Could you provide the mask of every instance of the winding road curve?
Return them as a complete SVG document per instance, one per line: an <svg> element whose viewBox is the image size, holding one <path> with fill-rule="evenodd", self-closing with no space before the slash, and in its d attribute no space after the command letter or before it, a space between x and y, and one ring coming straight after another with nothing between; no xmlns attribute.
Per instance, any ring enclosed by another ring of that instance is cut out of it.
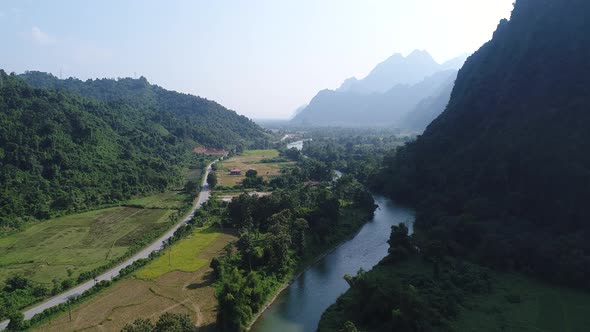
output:
<svg viewBox="0 0 590 332"><path fill-rule="evenodd" d="M96 281L110 280L118 275L122 269L130 265L140 259L147 258L152 252L160 250L179 227L186 224L191 220L195 213L203 204L209 200L210 196L210 192L209 187L206 181L208 175L212 169L211 167L213 163L208 166L203 178L202 187L193 207L187 217L177 224L154 242L150 245L117 266L97 277ZM95 280L90 280L81 284L30 308L23 312L25 319L29 320L35 315L42 312L47 309L66 302L70 297L79 295L86 291L94 286ZM0 331L5 330L10 320L0 321Z"/></svg>

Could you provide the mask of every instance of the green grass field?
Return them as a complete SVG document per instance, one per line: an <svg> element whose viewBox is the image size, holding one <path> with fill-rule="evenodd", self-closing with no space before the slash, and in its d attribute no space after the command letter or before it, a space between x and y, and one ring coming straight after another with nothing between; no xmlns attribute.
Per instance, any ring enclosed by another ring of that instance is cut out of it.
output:
<svg viewBox="0 0 590 332"><path fill-rule="evenodd" d="M524 276L515 274L495 274L492 295L473 297L467 300L461 313L455 325L457 331L515 331L560 332L584 332L590 330L590 293L568 289L533 280ZM507 301L512 297L520 298L520 301Z"/></svg>
<svg viewBox="0 0 590 332"><path fill-rule="evenodd" d="M209 228L196 230L193 234L186 238L179 241L166 250L163 255L159 257L138 271L135 276L141 279L154 279L167 273L174 271L192 272L197 270L209 263L209 259L202 259L197 257L222 233L218 231Z"/></svg>
<svg viewBox="0 0 590 332"><path fill-rule="evenodd" d="M153 209L155 208L160 209L175 209L180 208L184 204L193 200L190 195L182 192L176 191L170 191L162 193L145 197L132 199L125 203L132 206L140 206L144 208Z"/></svg>
<svg viewBox="0 0 590 332"><path fill-rule="evenodd" d="M16 274L22 274L40 283L50 284L54 278L63 279L67 277L76 278L81 273L101 266L123 255L136 241L141 239L150 231L159 230L163 231L169 226L167 223L170 210L156 209L144 209L125 207L115 207L57 218L37 223L20 232L0 238L0 284L9 276Z"/></svg>

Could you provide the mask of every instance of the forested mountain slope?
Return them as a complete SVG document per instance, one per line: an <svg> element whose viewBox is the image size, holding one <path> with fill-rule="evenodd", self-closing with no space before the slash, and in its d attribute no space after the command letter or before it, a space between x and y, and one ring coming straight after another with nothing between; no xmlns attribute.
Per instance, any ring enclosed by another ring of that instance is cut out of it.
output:
<svg viewBox="0 0 590 332"><path fill-rule="evenodd" d="M63 90L34 89L20 78L0 70L0 230L18 226L25 220L48 218L53 215L83 210L126 199L134 195L163 190L179 183L182 167L186 166L196 143L231 148L253 145L266 139L261 129L250 121L212 102L151 87L144 80L100 81L106 86L112 86L111 90L98 86L81 93L99 96L120 96L107 101L83 97L75 93ZM169 109L157 109L154 105L168 104ZM52 76L38 74L56 82L60 82ZM149 101L150 93L159 103ZM80 82L78 86L86 86ZM166 104L171 99L175 101Z"/></svg>
<svg viewBox="0 0 590 332"><path fill-rule="evenodd" d="M517 0L510 21L502 20L491 41L469 58L459 73L447 109L429 126L421 137L386 160L382 172L374 179L375 187L399 199L403 199L418 207L417 229L422 238L443 242L444 253L471 257L486 264L501 268L514 268L551 280L590 288L590 210L587 205L590 194L590 56L590 2L586 0Z"/></svg>
<svg viewBox="0 0 590 332"><path fill-rule="evenodd" d="M116 80L112 79L99 79L83 81L73 78L61 80L50 74L31 71L18 76L32 86L38 88L67 90L88 97L106 101L118 101L126 103L142 111L147 120L160 124L178 138L189 138L209 147L232 149L240 146L244 147L256 143L260 146L265 138L259 126L247 118L227 109L213 101L190 95L164 89L156 85L152 85L143 77L137 79L125 78Z"/></svg>

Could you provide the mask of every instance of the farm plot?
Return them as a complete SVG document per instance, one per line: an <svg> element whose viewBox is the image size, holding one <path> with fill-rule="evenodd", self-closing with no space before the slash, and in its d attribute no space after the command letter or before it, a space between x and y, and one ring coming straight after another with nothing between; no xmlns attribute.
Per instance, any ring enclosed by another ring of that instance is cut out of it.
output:
<svg viewBox="0 0 590 332"><path fill-rule="evenodd" d="M279 155L277 150L248 150L241 155L233 157L218 164L216 173L218 180L218 184L222 186L233 186L239 184L244 180L246 171L253 169L257 171L258 175L262 176L267 181L273 177L281 174L281 170L294 164L293 162L281 161L278 159ZM231 175L229 171L233 169L239 169L242 173L239 175ZM278 160L277 161L272 161L272 159Z"/></svg>
<svg viewBox="0 0 590 332"><path fill-rule="evenodd" d="M9 276L16 274L21 274L37 282L50 285L53 279L76 278L80 273L92 270L120 257L137 241L150 231L163 231L169 226L168 215L173 211L162 209L145 209L126 207L116 207L56 218L35 224L22 231L0 238L0 284Z"/></svg>
<svg viewBox="0 0 590 332"><path fill-rule="evenodd" d="M226 244L237 238L231 231L223 233L211 230L198 230L191 237L181 240L173 246L172 261L182 256L185 262L198 262L189 268L184 266L180 272L175 266L169 266L167 252L137 272L134 277L117 283L90 300L73 309L71 323L67 312L36 329L42 331L119 331L126 324L138 318L157 320L160 315L166 312L187 313L201 330L215 330L217 303L214 293L212 270L209 265L212 258L221 255Z"/></svg>

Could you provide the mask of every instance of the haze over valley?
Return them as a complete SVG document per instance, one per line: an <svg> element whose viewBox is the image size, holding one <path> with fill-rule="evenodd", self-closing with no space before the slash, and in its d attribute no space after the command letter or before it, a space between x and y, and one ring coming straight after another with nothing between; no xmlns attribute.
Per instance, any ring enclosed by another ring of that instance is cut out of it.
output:
<svg viewBox="0 0 590 332"><path fill-rule="evenodd" d="M590 214L587 201L590 196L590 2L586 0L525 0L311 1L232 1L51 2L7 0L0 4L0 34L4 44L0 57L0 331L244 332L317 332L586 331L590 325Z"/></svg>
<svg viewBox="0 0 590 332"><path fill-rule="evenodd" d="M398 53L379 64L364 79L348 78L336 91L328 90L320 91L305 108L298 110L290 123L295 126L332 126L355 127L390 127L420 131L445 109L458 71L468 56L461 56L439 65L427 52L417 50L405 57Z"/></svg>

